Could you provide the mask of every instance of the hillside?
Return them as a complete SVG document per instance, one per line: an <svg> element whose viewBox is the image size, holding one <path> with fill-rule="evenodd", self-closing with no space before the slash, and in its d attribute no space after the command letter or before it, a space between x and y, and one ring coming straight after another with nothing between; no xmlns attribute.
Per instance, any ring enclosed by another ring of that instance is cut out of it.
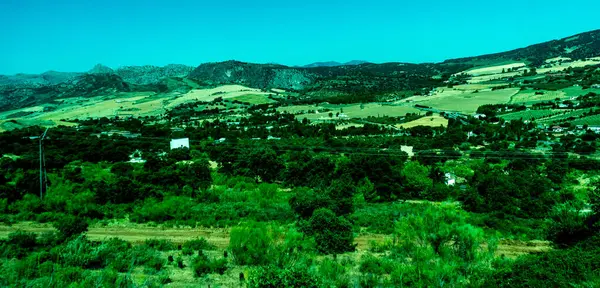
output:
<svg viewBox="0 0 600 288"><path fill-rule="evenodd" d="M177 92L183 93L195 88L234 84L263 89L282 89L298 93L296 101L312 102L349 103L379 101L392 101L416 95L424 95L437 87L446 86L448 82L457 84L474 83L484 83L501 79L507 80L519 76L529 69L536 68L538 73L554 73L569 68L599 65L600 53L600 29L560 39L500 53L448 60L441 63L412 64L408 63L387 63L377 64L360 61L351 61L346 63L330 62L318 62L302 67L292 67L276 64L261 64L232 61L202 64L196 67L174 64L163 66L129 66L113 69L99 64L85 73L49 71L41 74L0 75L0 111L26 107L46 103L56 98L77 96L88 97L114 92L151 91L160 93ZM466 71L472 78L468 79L452 76ZM511 73L503 73L506 67Z"/></svg>
<svg viewBox="0 0 600 288"><path fill-rule="evenodd" d="M533 45L527 47L499 53L470 57L446 60L442 63L468 63L476 65L481 64L486 64L486 62L517 61L527 61L536 66L543 64L545 60L558 57L566 57L577 60L600 56L600 30L595 30L556 40L550 41Z"/></svg>

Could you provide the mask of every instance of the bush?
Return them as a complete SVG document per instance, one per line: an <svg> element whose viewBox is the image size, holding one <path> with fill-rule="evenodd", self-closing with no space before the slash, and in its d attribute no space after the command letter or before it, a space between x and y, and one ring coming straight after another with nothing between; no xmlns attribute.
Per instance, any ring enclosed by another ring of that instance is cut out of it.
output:
<svg viewBox="0 0 600 288"><path fill-rule="evenodd" d="M215 246L209 243L208 242L205 238L198 238L196 239L188 240L183 243L182 248L183 250L187 249L196 250L194 251L203 250L210 250L215 248Z"/></svg>
<svg viewBox="0 0 600 288"><path fill-rule="evenodd" d="M330 209L319 209L314 212L313 215L309 221L306 229L306 233L315 237L316 247L319 252L326 254L335 254L354 251L356 246L353 242L354 238L351 225L345 218L336 216Z"/></svg>
<svg viewBox="0 0 600 288"><path fill-rule="evenodd" d="M15 231L17 232L10 233L8 236L8 243L19 247L22 248L30 250L36 247L36 235L37 234L23 231Z"/></svg>
<svg viewBox="0 0 600 288"><path fill-rule="evenodd" d="M260 267L251 272L248 282L248 288L259 288L270 287L274 288L279 287L305 287L312 288L321 287L320 283L317 277L309 272L307 268L303 267L294 267L283 269L273 266L268 266L264 267Z"/></svg>
<svg viewBox="0 0 600 288"><path fill-rule="evenodd" d="M177 248L175 244L168 240L162 239L148 239L145 241L145 245L151 248L155 249L159 251L167 251L176 250Z"/></svg>
<svg viewBox="0 0 600 288"><path fill-rule="evenodd" d="M274 237L273 236L274 232L272 228L263 223L256 223L245 226L234 227L231 231L229 248L236 264L241 265L265 265L269 263L272 252L275 249L273 241Z"/></svg>
<svg viewBox="0 0 600 288"><path fill-rule="evenodd" d="M196 277L201 277L208 274L216 273L222 275L227 269L227 260L223 258L210 260L207 256L203 254L199 254L193 261L192 268Z"/></svg>
<svg viewBox="0 0 600 288"><path fill-rule="evenodd" d="M324 287L350 287L350 279L347 272L348 269L341 264L337 263L335 260L331 260L326 258L319 266L319 274Z"/></svg>
<svg viewBox="0 0 600 288"><path fill-rule="evenodd" d="M369 273L377 275L390 274L394 270L395 266L393 262L389 260L376 257L371 254L367 254L363 256L362 255L359 270L362 273Z"/></svg>
<svg viewBox="0 0 600 288"><path fill-rule="evenodd" d="M556 250L537 255L528 255L518 258L512 266L505 267L498 269L492 274L486 277L484 287L600 287L600 249L600 237L596 236L580 243L575 246L568 249Z"/></svg>
<svg viewBox="0 0 600 288"><path fill-rule="evenodd" d="M54 223L53 225L59 232L63 239L68 239L74 236L87 232L88 228L88 224L86 219L70 215L66 215Z"/></svg>

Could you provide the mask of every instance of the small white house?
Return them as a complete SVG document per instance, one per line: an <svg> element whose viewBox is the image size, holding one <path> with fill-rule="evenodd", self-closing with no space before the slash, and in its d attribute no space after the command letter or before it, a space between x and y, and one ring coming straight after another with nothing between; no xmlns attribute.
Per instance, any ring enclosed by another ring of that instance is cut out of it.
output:
<svg viewBox="0 0 600 288"><path fill-rule="evenodd" d="M456 184L456 180L455 176L450 173L445 173L446 183L446 185L450 186L454 186Z"/></svg>
<svg viewBox="0 0 600 288"><path fill-rule="evenodd" d="M190 148L189 142L189 138L181 138L179 139L172 139L170 142L170 148L171 150L179 148Z"/></svg>

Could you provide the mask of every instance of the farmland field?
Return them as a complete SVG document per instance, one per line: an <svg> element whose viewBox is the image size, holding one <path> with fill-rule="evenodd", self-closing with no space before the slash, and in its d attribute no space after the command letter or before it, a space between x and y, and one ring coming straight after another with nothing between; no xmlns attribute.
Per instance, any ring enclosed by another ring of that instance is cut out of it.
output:
<svg viewBox="0 0 600 288"><path fill-rule="evenodd" d="M505 114L500 116L502 118L508 121L521 119L525 120L538 119L542 117L546 117L565 110L560 110L556 109L554 110L536 110L522 111Z"/></svg>
<svg viewBox="0 0 600 288"><path fill-rule="evenodd" d="M518 88L510 88L506 89L491 91L481 91L477 93L466 93L459 91L452 91L457 93L447 93L445 92L438 96L413 98L416 103L442 110L462 112L463 113L474 113L479 106L486 104L495 104L508 103L512 96L518 92Z"/></svg>
<svg viewBox="0 0 600 288"><path fill-rule="evenodd" d="M263 94L247 94L245 95L239 96L231 98L229 99L233 101L237 100L244 103L254 104L252 105L262 104L273 103L277 101L270 99L269 99L267 95Z"/></svg>
<svg viewBox="0 0 600 288"><path fill-rule="evenodd" d="M567 88L561 90L569 97L575 97L584 95L591 92L595 93L600 94L600 89L595 88L583 89L579 86L575 86Z"/></svg>
<svg viewBox="0 0 600 288"><path fill-rule="evenodd" d="M541 119L537 122L544 123L553 123L553 122L562 120L567 119L571 117L577 117L587 112L589 112L589 109L577 109L579 110L574 110L568 111L568 110L561 114L547 118Z"/></svg>
<svg viewBox="0 0 600 288"><path fill-rule="evenodd" d="M518 63L512 63L500 65L486 67L478 68L470 70L465 71L465 73L475 76L487 75L492 74L497 74L502 73L503 69L505 71L509 69L525 67L525 63L521 62L516 62Z"/></svg>
<svg viewBox="0 0 600 288"><path fill-rule="evenodd" d="M545 91L523 90L518 93L511 98L511 103L524 103L528 104L547 101L553 101L557 98L561 99L561 100L565 99L569 99L565 92L561 91ZM536 91L538 93L544 93L541 95L536 95Z"/></svg>
<svg viewBox="0 0 600 288"><path fill-rule="evenodd" d="M327 112L304 114L297 115L297 118L301 119L306 118L310 120L322 121L325 120L334 120L338 118L334 115L338 113L347 116L343 118L365 118L371 116L377 117L378 116L389 116L393 117L404 116L408 113L418 113L422 111L407 105L406 106L394 105L385 105L374 103L362 104L364 105L358 104L344 105L330 104L326 104L318 106L305 105L282 107L278 108L279 111L287 111L291 113L311 110L330 109L331 111ZM328 117L330 112L334 114L333 118Z"/></svg>
<svg viewBox="0 0 600 288"><path fill-rule="evenodd" d="M593 116L589 116L577 119L572 121L571 123L577 125L582 125L586 124L592 126L596 126L600 125L600 115L591 115Z"/></svg>
<svg viewBox="0 0 600 288"><path fill-rule="evenodd" d="M395 127L402 128L410 128L418 126L424 126L437 127L441 126L446 127L448 124L448 119L447 119L436 114L436 115L424 117L410 122L395 125L397 126Z"/></svg>

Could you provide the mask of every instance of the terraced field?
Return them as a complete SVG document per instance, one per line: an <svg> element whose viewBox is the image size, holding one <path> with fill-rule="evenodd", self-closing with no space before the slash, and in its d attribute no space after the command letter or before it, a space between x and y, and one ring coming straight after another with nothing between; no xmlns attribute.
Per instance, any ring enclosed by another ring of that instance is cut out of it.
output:
<svg viewBox="0 0 600 288"><path fill-rule="evenodd" d="M582 125L586 124L592 126L596 126L600 125L600 115L591 115L593 116L589 116L577 119L571 122L574 124L577 125Z"/></svg>
<svg viewBox="0 0 600 288"><path fill-rule="evenodd" d="M578 117L589 111L588 109L580 109L576 110L568 111L562 114L542 119L536 122L542 123L549 124L554 122L564 120L573 117L577 118Z"/></svg>
<svg viewBox="0 0 600 288"><path fill-rule="evenodd" d="M558 99L565 100L571 98L563 91L542 91L528 90L520 91L512 97L510 103L520 103L529 104L542 102L547 101L553 101L558 98ZM544 94L538 94L542 92Z"/></svg>
<svg viewBox="0 0 600 288"><path fill-rule="evenodd" d="M555 109L553 110L536 110L522 111L501 115L500 117L508 121L521 119L526 120L539 119L543 117L547 117L557 113L559 113L565 110L561 110Z"/></svg>

